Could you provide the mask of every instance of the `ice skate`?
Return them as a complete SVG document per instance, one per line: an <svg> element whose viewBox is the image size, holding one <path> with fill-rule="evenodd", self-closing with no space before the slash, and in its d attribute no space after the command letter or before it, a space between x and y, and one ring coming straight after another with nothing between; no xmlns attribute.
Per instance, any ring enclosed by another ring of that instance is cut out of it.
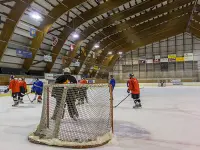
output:
<svg viewBox="0 0 200 150"><path fill-rule="evenodd" d="M42 98L40 94L37 99L37 101L38 103L42 103Z"/></svg>
<svg viewBox="0 0 200 150"><path fill-rule="evenodd" d="M12 105L12 107L17 107L19 104L19 102L17 101L13 103L15 104Z"/></svg>
<svg viewBox="0 0 200 150"><path fill-rule="evenodd" d="M133 109L140 108L142 107L141 103L136 103L134 107L133 105Z"/></svg>
<svg viewBox="0 0 200 150"><path fill-rule="evenodd" d="M40 100L36 101L39 103L42 103L42 101Z"/></svg>
<svg viewBox="0 0 200 150"><path fill-rule="evenodd" d="M24 104L23 99L21 99L20 98L19 103Z"/></svg>
<svg viewBox="0 0 200 150"><path fill-rule="evenodd" d="M20 103L23 104L24 104L23 100L20 100Z"/></svg>

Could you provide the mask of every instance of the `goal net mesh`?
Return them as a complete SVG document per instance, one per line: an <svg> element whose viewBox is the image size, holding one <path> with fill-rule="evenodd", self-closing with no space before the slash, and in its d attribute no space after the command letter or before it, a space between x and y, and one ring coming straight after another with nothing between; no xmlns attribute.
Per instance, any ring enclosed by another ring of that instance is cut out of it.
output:
<svg viewBox="0 0 200 150"><path fill-rule="evenodd" d="M95 147L103 145L110 141L112 137L113 125L113 114L112 93L110 89L107 84L102 85L83 85L79 84L75 85L65 84L67 85L45 85L44 89L43 98L43 106L41 118L40 123L37 128L36 131L29 135L28 139L32 142L40 144L44 144L48 145L65 147L76 148L84 148Z"/></svg>

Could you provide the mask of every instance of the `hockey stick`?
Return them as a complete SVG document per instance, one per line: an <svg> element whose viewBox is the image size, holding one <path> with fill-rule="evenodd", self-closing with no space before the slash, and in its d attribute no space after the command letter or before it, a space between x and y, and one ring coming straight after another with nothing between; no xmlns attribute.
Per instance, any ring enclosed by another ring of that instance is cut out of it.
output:
<svg viewBox="0 0 200 150"><path fill-rule="evenodd" d="M123 99L120 103L113 107L116 108L124 101L132 94L129 93L127 97Z"/></svg>
<svg viewBox="0 0 200 150"><path fill-rule="evenodd" d="M32 103L31 99L30 99L29 95L31 92L27 93L25 93L25 94L21 93L23 96L27 95L28 98L31 103Z"/></svg>
<svg viewBox="0 0 200 150"><path fill-rule="evenodd" d="M28 93L26 94L30 102L32 103L33 101L32 102L29 96L30 93Z"/></svg>

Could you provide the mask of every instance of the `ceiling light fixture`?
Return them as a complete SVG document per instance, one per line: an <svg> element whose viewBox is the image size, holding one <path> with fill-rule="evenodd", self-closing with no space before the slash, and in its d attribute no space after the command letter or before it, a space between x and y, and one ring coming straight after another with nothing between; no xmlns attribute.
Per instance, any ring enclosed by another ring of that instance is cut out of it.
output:
<svg viewBox="0 0 200 150"><path fill-rule="evenodd" d="M75 39L79 38L79 35L77 33L73 33L72 37L73 35L73 39L74 37Z"/></svg>
<svg viewBox="0 0 200 150"><path fill-rule="evenodd" d="M122 55L124 53L122 52L118 52L119 55Z"/></svg>
<svg viewBox="0 0 200 150"><path fill-rule="evenodd" d="M36 20L42 20L42 16L38 13L36 12L34 12L30 14L31 18L32 18Z"/></svg>
<svg viewBox="0 0 200 150"><path fill-rule="evenodd" d="M95 44L94 46L95 48L99 48L100 47L99 44Z"/></svg>

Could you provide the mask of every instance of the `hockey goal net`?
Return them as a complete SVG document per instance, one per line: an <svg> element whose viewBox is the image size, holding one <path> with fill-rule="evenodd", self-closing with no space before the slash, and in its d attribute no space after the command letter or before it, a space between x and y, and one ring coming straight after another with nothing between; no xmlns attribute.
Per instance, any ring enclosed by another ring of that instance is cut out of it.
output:
<svg viewBox="0 0 200 150"><path fill-rule="evenodd" d="M41 119L36 131L29 135L28 139L32 142L38 144L44 144L54 146L66 147L71 148L88 148L95 147L103 145L107 143L112 139L113 129L113 102L112 93L110 88L107 84L81 85L80 84L74 85L67 84L65 85L47 85L44 87L43 104Z"/></svg>

